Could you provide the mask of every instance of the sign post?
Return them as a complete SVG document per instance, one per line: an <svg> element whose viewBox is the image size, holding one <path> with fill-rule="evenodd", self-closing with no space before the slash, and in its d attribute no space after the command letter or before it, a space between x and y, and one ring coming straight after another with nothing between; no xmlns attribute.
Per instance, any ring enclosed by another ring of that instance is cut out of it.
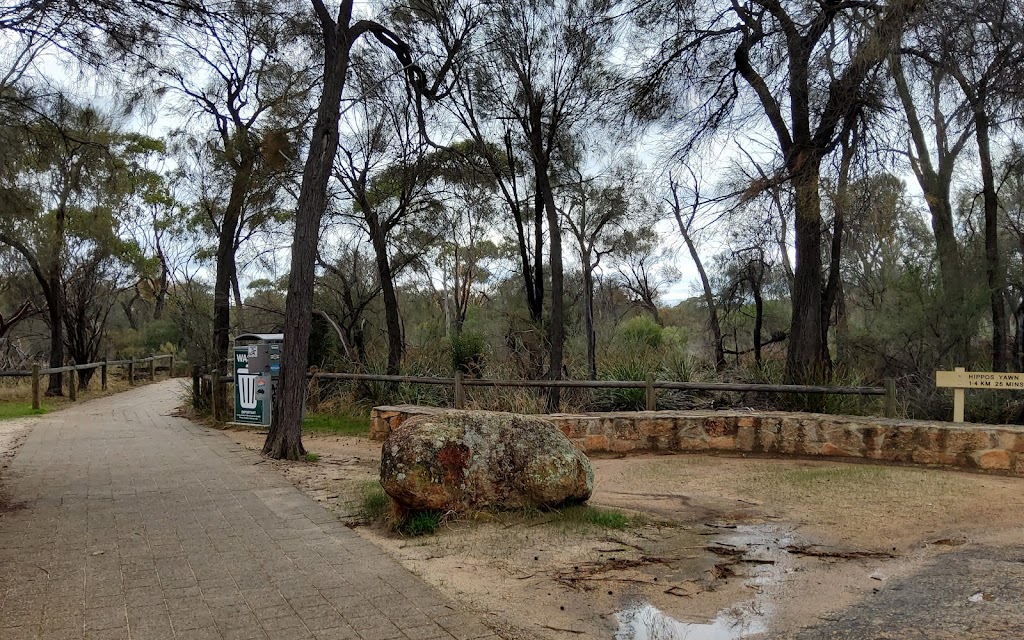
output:
<svg viewBox="0 0 1024 640"><path fill-rule="evenodd" d="M954 410L953 423L960 423L964 422L965 389L1014 390L1024 390L1024 374L1020 373L994 372L968 372L962 367L957 367L952 371L936 371L936 386L942 388L953 388Z"/></svg>

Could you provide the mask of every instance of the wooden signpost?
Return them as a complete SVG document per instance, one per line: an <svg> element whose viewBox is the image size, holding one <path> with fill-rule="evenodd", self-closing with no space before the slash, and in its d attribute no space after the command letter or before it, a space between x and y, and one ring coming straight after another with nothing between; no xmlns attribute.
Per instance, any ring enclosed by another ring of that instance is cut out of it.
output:
<svg viewBox="0 0 1024 640"><path fill-rule="evenodd" d="M964 422L964 409L965 389L1016 390L1024 390L1024 373L988 372L968 372L962 367L958 367L953 371L936 371L936 386L942 388L953 388L954 408L953 422L958 423Z"/></svg>

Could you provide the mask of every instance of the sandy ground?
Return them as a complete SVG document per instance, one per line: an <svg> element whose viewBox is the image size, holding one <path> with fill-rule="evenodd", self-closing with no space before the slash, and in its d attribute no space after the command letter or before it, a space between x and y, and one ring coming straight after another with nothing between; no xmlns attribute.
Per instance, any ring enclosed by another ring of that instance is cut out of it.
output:
<svg viewBox="0 0 1024 640"><path fill-rule="evenodd" d="M38 420L35 416L26 418L20 418L0 420L0 518L4 511L14 507L7 502L4 487L4 475L20 444L27 436L33 424Z"/></svg>
<svg viewBox="0 0 1024 640"><path fill-rule="evenodd" d="M768 637L822 622L942 554L968 545L1021 543L1024 538L1024 479L902 467L808 461L686 455L594 459L596 486L592 504L620 509L635 516L633 525L621 531L559 521L551 515L502 514L448 523L438 535L412 539L360 524L359 497L364 486L377 478L380 444L356 437L306 436L306 447L322 456L317 463L274 463L295 483L425 579L489 615L496 628L509 638L719 639ZM233 431L229 435L247 447L260 448L264 435L257 432Z"/></svg>

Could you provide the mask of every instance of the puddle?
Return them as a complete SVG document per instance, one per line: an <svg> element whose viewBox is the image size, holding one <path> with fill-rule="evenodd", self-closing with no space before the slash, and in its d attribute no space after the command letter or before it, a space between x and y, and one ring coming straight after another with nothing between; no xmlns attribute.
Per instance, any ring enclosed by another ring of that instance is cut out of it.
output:
<svg viewBox="0 0 1024 640"><path fill-rule="evenodd" d="M619 624L619 629L615 636L615 640L735 640L767 632L766 619L742 606L723 611L711 623L694 623L675 620L649 604L639 604L615 614Z"/></svg>
<svg viewBox="0 0 1024 640"><path fill-rule="evenodd" d="M792 542L791 533L771 526L757 525L736 525L718 535L706 537L706 549L719 556L721 564L715 564L715 569L725 568L725 575L734 576L756 592L754 599L741 602L720 611L712 621L704 623L679 621L647 602L638 602L616 613L618 628L615 640L737 640L766 633L775 608L776 593L793 567L795 559L783 549Z"/></svg>

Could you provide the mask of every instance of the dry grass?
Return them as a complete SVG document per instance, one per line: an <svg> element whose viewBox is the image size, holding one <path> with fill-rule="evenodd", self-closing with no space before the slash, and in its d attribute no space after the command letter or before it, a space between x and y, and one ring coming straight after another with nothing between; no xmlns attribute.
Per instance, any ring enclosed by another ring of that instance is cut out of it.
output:
<svg viewBox="0 0 1024 640"><path fill-rule="evenodd" d="M0 381L0 418L6 412L13 411L12 407L27 405L31 413L31 379L27 377L14 379L7 378ZM77 393L77 400L81 401L108 396L125 391L131 388L128 384L127 378L116 368L111 368L108 378L108 388L102 392L99 373L93 376L88 389L84 390L79 389ZM58 410L72 403L67 395L66 378L65 379L64 396L43 396L41 400L41 408L43 412ZM166 379L166 371L162 376L159 371L157 377L158 382ZM137 379L136 385L148 384L149 380ZM45 393L46 376L41 381ZM19 415L29 415L23 413Z"/></svg>

